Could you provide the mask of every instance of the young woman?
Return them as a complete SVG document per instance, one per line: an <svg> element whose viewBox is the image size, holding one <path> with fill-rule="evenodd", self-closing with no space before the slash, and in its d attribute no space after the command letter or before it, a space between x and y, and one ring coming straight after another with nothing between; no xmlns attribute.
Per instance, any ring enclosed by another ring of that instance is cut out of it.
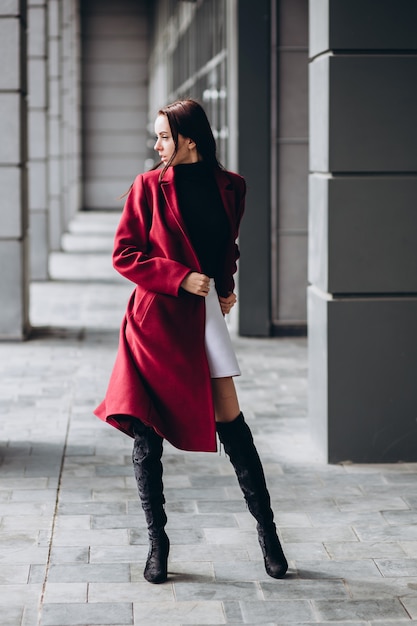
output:
<svg viewBox="0 0 417 626"><path fill-rule="evenodd" d="M136 284L122 324L118 353L105 399L95 411L96 415L134 438L133 463L140 498L147 522L150 546L143 577L151 583L160 583L167 579L169 540L165 532L166 521L162 477L163 438L183 450L216 451L216 431L233 465L250 512L255 517L266 570L271 577L280 578L286 574L287 563L277 536L263 470L250 430L240 410L233 379L240 372L224 318L236 301L233 278L239 253L236 241L244 208L245 182L239 175L224 170L217 161L215 141L204 109L194 100L176 101L160 110L155 121L156 142L154 147L160 158L162 168L139 175L131 187L116 234L113 259L116 270Z"/></svg>

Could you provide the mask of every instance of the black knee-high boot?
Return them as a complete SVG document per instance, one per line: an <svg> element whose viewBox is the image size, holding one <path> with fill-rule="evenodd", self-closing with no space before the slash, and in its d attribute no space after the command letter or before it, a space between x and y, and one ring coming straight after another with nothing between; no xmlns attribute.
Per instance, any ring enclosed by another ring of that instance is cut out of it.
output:
<svg viewBox="0 0 417 626"><path fill-rule="evenodd" d="M149 542L149 551L144 571L144 576L147 581L153 583L161 583L167 581L167 565L169 550L169 540L165 532L165 527L167 520L164 508L165 500L163 493L163 486L162 477L163 469L161 460L163 449L163 440L153 429L139 423L135 428L135 437L132 458L137 485L142 507L144 511L148 530Z"/></svg>
<svg viewBox="0 0 417 626"><path fill-rule="evenodd" d="M266 484L262 465L254 443L251 431L245 421L242 412L233 422L221 423L216 424L219 438L235 470L237 478L250 512L257 521L258 538L263 554L266 572L273 578L282 578L286 573L288 565L276 532L273 513L271 508L270 497Z"/></svg>

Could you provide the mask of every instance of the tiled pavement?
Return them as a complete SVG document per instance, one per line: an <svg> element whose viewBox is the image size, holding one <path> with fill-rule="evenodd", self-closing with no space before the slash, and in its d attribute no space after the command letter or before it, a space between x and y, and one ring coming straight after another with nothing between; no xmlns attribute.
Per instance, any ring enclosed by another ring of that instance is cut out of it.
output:
<svg viewBox="0 0 417 626"><path fill-rule="evenodd" d="M91 411L103 395L115 354L118 327L131 287L111 270L109 253L116 216L84 213L77 218L64 242L67 252L51 256L52 282L32 285L32 321L38 330L28 343L0 343L0 544L0 626L179 625L258 624L269 626L336 624L355 626L417 624L417 465L329 466L319 463L309 439L306 412L306 341L301 339L234 339L243 374L237 381L241 403L263 459L279 527L290 563L289 577L279 582L265 575L252 518L246 510L230 465L224 455L185 453L165 445L165 479L171 550L168 583L159 586L146 583L141 576L147 551L146 534L131 468L131 440L94 418Z"/></svg>

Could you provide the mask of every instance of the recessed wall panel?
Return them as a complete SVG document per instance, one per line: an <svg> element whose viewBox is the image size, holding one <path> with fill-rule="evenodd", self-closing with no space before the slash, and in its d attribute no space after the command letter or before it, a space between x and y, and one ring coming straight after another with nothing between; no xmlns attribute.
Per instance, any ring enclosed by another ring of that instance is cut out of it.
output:
<svg viewBox="0 0 417 626"><path fill-rule="evenodd" d="M334 172L417 172L417 124L411 124L410 120L415 118L417 107L417 56L396 55L362 56L351 55L330 57L329 96L330 105L329 114L331 132L329 146L329 169Z"/></svg>
<svg viewBox="0 0 417 626"><path fill-rule="evenodd" d="M280 91L279 132L279 137L298 138L302 137L307 139L308 135L308 59L306 50L282 50L279 57Z"/></svg>
<svg viewBox="0 0 417 626"><path fill-rule="evenodd" d="M323 53L330 49L335 50L374 50L378 51L393 50L417 50L417 3L413 0L347 0L310 0L309 5L310 58Z"/></svg>
<svg viewBox="0 0 417 626"><path fill-rule="evenodd" d="M364 293L368 294L389 293L417 293L417 175L416 177L360 178L352 177L329 180L328 210L329 238L328 274L329 278L327 289L333 293Z"/></svg>
<svg viewBox="0 0 417 626"><path fill-rule="evenodd" d="M289 231L307 231L308 217L308 147L307 143L296 142L292 143L282 143L280 146L280 158L278 166L278 194L280 211L279 212L279 230Z"/></svg>
<svg viewBox="0 0 417 626"><path fill-rule="evenodd" d="M352 0L329 0L330 20L329 28L331 49L384 50L417 50L417 3L413 0Z"/></svg>
<svg viewBox="0 0 417 626"><path fill-rule="evenodd" d="M329 462L380 462L415 461L417 444L417 422L416 418L417 390L415 375L417 368L417 324L417 298L328 301L328 420Z"/></svg>
<svg viewBox="0 0 417 626"><path fill-rule="evenodd" d="M282 234L278 239L278 271L280 290L277 304L278 316L278 321L283 324L300 323L304 323L306 318L307 260L307 234ZM298 289L294 289L294 284L298 285Z"/></svg>
<svg viewBox="0 0 417 626"><path fill-rule="evenodd" d="M296 46L305 47L308 37L308 0L280 0L279 29L279 38L281 46Z"/></svg>

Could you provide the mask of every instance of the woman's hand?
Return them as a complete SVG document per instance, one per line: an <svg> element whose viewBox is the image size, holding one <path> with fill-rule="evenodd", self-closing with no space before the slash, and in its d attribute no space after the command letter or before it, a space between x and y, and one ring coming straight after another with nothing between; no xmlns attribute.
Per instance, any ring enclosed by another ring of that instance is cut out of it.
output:
<svg viewBox="0 0 417 626"><path fill-rule="evenodd" d="M236 294L232 293L226 298L219 296L219 301L220 305L223 315L228 314L233 306L234 306L237 300Z"/></svg>
<svg viewBox="0 0 417 626"><path fill-rule="evenodd" d="M186 291L195 295L206 297L209 292L209 288L210 278L203 274L196 272L190 272L182 282L181 287Z"/></svg>

